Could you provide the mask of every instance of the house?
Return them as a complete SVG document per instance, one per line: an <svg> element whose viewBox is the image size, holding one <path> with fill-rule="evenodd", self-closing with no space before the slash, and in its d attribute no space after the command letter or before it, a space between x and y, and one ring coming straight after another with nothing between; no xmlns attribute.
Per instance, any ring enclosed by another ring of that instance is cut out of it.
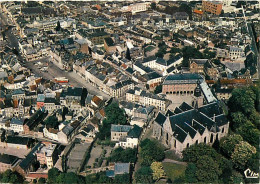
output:
<svg viewBox="0 0 260 184"><path fill-rule="evenodd" d="M149 67L153 69L157 69L163 72L164 73L165 73L167 69L173 66L176 67L174 66L178 65L182 62L183 58L181 55L177 55L167 60L165 60L162 58L157 57L157 58L153 56L145 58L144 59L142 64L147 67Z"/></svg>
<svg viewBox="0 0 260 184"><path fill-rule="evenodd" d="M58 159L58 153L57 144L53 144L48 142L49 143L43 144L42 144L36 152L37 161L39 161L40 165L45 165L50 169L54 166Z"/></svg>
<svg viewBox="0 0 260 184"><path fill-rule="evenodd" d="M203 0L202 3L202 10L203 12L207 12L215 15L220 15L222 11L222 2L220 1L215 1Z"/></svg>
<svg viewBox="0 0 260 184"><path fill-rule="evenodd" d="M114 168L114 170L107 170L106 172L106 176L110 177L114 177L119 174L129 174L130 172L130 163L115 163Z"/></svg>
<svg viewBox="0 0 260 184"><path fill-rule="evenodd" d="M226 117L223 113L223 111L218 102L214 102L203 106L197 109L195 109L184 102L180 107L176 107L175 111L170 113L168 112L164 114L160 112L157 115L154 121L153 132L153 136L160 141L166 146L173 150L178 154L181 155L183 150L194 144L198 144L202 142L209 144L213 144L215 140L219 140L223 137L227 135L229 128L229 123Z"/></svg>
<svg viewBox="0 0 260 184"><path fill-rule="evenodd" d="M81 122L77 120L74 121L67 125L63 128L62 129L61 131L57 133L58 137L58 142L62 143L63 144L68 144L78 132L78 131L80 128L80 126Z"/></svg>
<svg viewBox="0 0 260 184"><path fill-rule="evenodd" d="M118 146L125 148L136 148L138 144L139 140L139 136L141 135L142 129L142 128L136 125L134 125L128 132L126 137L122 137L120 138L118 143L116 143L115 147L120 147Z"/></svg>
<svg viewBox="0 0 260 184"><path fill-rule="evenodd" d="M31 143L31 139L26 137L9 136L7 136L7 137L5 142L6 147L20 149L29 149L30 143Z"/></svg>
<svg viewBox="0 0 260 184"><path fill-rule="evenodd" d="M232 96L232 92L233 88L216 88L215 90L215 94L216 94L218 99L227 100Z"/></svg>
<svg viewBox="0 0 260 184"><path fill-rule="evenodd" d="M37 160L36 153L39 148L40 148L42 143L40 141L39 143L35 145L32 149L26 156L14 169L16 171L24 177L28 175L28 173L32 171L32 172L36 171L36 168L34 166L37 162Z"/></svg>
<svg viewBox="0 0 260 184"><path fill-rule="evenodd" d="M44 106L45 96L44 94L38 94L37 99L37 107L38 109Z"/></svg>
<svg viewBox="0 0 260 184"><path fill-rule="evenodd" d="M191 59L190 62L190 66L189 66L191 74L192 73L198 73L203 74L204 72L204 66L206 62L207 64L208 60L209 59Z"/></svg>
<svg viewBox="0 0 260 184"><path fill-rule="evenodd" d="M116 125L112 124L111 127L111 141L120 141L118 140L123 139L127 137L128 133L132 128L132 126L126 125Z"/></svg>
<svg viewBox="0 0 260 184"><path fill-rule="evenodd" d="M20 160L18 157L12 155L4 154L0 154L0 173L2 173L9 169L11 169L11 170L17 165Z"/></svg>
<svg viewBox="0 0 260 184"><path fill-rule="evenodd" d="M110 37L106 37L108 38L104 38L104 47L106 51L106 53L110 54L115 52L116 51L116 47L114 42L112 38Z"/></svg>
<svg viewBox="0 0 260 184"><path fill-rule="evenodd" d="M48 113L40 109L36 111L29 119L25 119L24 123L23 127L24 125L24 133L27 134L33 134L33 132L34 128L35 128L44 120Z"/></svg>
<svg viewBox="0 0 260 184"><path fill-rule="evenodd" d="M165 111L167 107L169 104L167 100L159 96L148 92L137 87L133 88L135 89L131 89L126 92L126 101L131 102L135 102L140 104L144 106L153 106L161 110Z"/></svg>
<svg viewBox="0 0 260 184"><path fill-rule="evenodd" d="M24 121L25 120L21 119L15 117L11 119L10 123L10 127L9 129L14 131L15 132L22 133L24 132L24 128L23 125Z"/></svg>

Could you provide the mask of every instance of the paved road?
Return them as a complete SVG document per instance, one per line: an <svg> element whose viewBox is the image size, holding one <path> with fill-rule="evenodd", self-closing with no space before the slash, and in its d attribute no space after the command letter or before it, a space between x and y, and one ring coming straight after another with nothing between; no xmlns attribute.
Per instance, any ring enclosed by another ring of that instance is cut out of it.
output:
<svg viewBox="0 0 260 184"><path fill-rule="evenodd" d="M87 88L90 94L93 94L101 96L106 100L110 98L110 96L93 86L89 83L83 78L80 77L80 76L73 72L66 72L62 70L51 62L48 62L49 58L45 58L43 59L31 62L26 62L25 65L27 68L31 69L33 73L46 79L52 80L56 77L66 77L69 81L69 85L71 85L77 87L83 87ZM34 64L38 62L44 63L42 64L48 63L48 67L47 72L43 72Z"/></svg>

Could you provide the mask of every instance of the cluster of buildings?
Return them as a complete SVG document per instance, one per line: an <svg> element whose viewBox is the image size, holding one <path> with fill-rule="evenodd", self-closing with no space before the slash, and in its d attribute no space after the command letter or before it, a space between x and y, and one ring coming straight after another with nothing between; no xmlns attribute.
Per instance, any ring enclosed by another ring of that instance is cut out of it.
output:
<svg viewBox="0 0 260 184"><path fill-rule="evenodd" d="M115 99L128 117L126 125L111 124L110 141L115 143L115 147L136 148L144 132L151 128L153 137L181 156L182 151L193 144L205 143L211 144L228 134L229 123L224 114L221 101L229 100L233 88L250 85L258 76L257 61L258 55L251 25L260 20L255 10L260 10L257 4L252 3L236 8L237 2L226 0L217 2L203 0L202 3L189 4L190 11L179 10L181 2L155 2L155 7L151 6L151 2L80 2L80 7L71 2L36 2L33 7L24 2L0 2L1 13L8 18L5 22L1 20L1 32L8 31L18 42L15 48L11 48L4 34L0 34L0 129L1 139L0 146L4 148L28 150L26 154L21 156L10 153L0 154L0 173L12 168L27 178L47 177L46 170L55 167L61 168L59 160L73 160L73 149L84 147L83 155L91 150L103 121L106 117L105 108ZM93 89L104 92L110 98L106 98L98 93L90 93L88 88L80 86L72 87L66 78L49 80L43 77L51 63L65 73L71 74L78 79L90 84ZM129 173L130 163L116 163L112 166L107 166L107 176L112 177L118 174ZM201 58L183 55L182 48L193 48L201 53ZM81 171L86 160L82 159L72 166L74 170ZM28 67L32 63L37 63L42 72L35 73ZM173 108L179 98L191 99L189 103L184 102ZM16 26L8 29L8 24ZM45 63L40 67L39 62ZM35 143L36 138L39 142Z"/></svg>

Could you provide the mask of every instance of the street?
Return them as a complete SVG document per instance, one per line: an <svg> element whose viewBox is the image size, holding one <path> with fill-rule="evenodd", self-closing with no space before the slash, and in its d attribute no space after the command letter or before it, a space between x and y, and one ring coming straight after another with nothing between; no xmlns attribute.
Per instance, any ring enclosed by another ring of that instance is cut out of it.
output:
<svg viewBox="0 0 260 184"><path fill-rule="evenodd" d="M26 62L25 65L28 68L35 74L49 80L52 80L57 77L66 77L69 81L69 85L71 85L75 87L83 87L87 88L88 92L91 94L93 94L101 96L106 100L110 98L110 96L93 86L89 83L83 78L80 77L80 76L73 72L66 72L62 70L51 62L48 62L48 58L45 58L43 59L31 62ZM39 62L43 63L43 64L45 67L47 62L48 64L48 68L46 72L40 70L35 64L35 63Z"/></svg>

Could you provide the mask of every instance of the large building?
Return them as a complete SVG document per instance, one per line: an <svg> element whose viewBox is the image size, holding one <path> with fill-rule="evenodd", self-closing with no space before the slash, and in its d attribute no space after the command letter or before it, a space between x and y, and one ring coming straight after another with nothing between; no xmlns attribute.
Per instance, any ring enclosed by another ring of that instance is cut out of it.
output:
<svg viewBox="0 0 260 184"><path fill-rule="evenodd" d="M209 1L205 0L203 1L202 2L202 8L203 12L207 12L215 15L220 15L222 10L222 3L218 1Z"/></svg>
<svg viewBox="0 0 260 184"><path fill-rule="evenodd" d="M229 123L224 114L223 115L223 111L219 105L217 101L203 106L197 109L195 109L184 102L181 106L176 108L174 112L168 110L165 114L159 112L156 117L154 122L153 131L153 136L163 143L164 145L173 150L178 154L181 155L183 150L194 144L204 143L209 144L213 144L215 140L219 140L223 137L227 135L229 127Z"/></svg>
<svg viewBox="0 0 260 184"><path fill-rule="evenodd" d="M167 94L186 95L191 95L193 94L199 80L200 83L204 81L204 80L202 76L198 74L186 73L178 73L180 74L175 74L167 76L162 85L162 93Z"/></svg>

